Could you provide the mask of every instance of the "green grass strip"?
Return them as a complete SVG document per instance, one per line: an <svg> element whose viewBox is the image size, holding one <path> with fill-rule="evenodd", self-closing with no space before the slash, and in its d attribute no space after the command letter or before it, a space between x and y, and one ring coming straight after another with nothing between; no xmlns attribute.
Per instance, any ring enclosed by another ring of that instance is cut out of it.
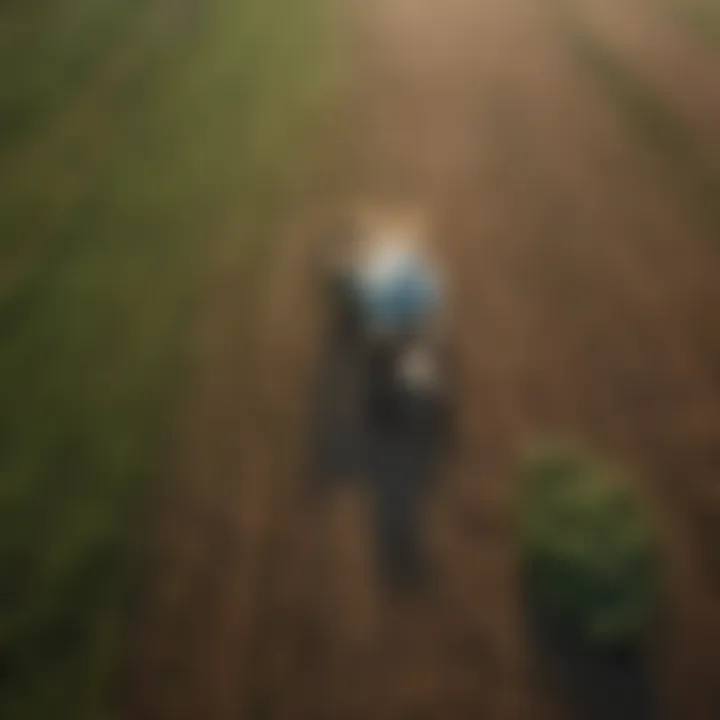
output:
<svg viewBox="0 0 720 720"><path fill-rule="evenodd" d="M618 110L638 139L660 160L677 187L695 208L713 232L720 232L720 172L680 113L665 99L660 96L638 73L634 71L610 48L561 0L552 0L551 4L574 56L596 82L598 86Z"/></svg>

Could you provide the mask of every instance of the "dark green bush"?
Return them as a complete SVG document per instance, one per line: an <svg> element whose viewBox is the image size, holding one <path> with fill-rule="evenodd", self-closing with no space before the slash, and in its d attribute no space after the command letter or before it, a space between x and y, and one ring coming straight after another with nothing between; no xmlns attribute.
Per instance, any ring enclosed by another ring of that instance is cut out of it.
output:
<svg viewBox="0 0 720 720"><path fill-rule="evenodd" d="M548 445L528 453L520 464L521 500L520 526L522 568L531 603L554 621L591 646L607 648L636 643L645 636L654 616L658 600L658 581L655 543L641 505L619 475L602 462L568 446Z"/></svg>

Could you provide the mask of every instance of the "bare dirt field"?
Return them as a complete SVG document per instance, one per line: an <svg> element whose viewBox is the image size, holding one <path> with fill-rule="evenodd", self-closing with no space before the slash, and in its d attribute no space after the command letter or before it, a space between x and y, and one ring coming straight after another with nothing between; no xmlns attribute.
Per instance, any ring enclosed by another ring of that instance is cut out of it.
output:
<svg viewBox="0 0 720 720"><path fill-rule="evenodd" d="M720 303L720 230L706 189L718 186L711 127L720 103L720 56L696 49L694 39L650 2L606 0L337 0L337 24L351 68L341 106L328 121L317 166L300 173L269 273L250 288L235 283L238 265L229 251L208 274L209 300L199 327L197 385L188 405L179 446L160 494L148 568L151 596L140 619L131 675L129 716L151 720L250 718L322 719L587 718L536 663L522 618L514 542L512 465L519 449L538 434L557 433L578 437L628 467L653 510L666 548L670 617L658 635L652 663L655 717L706 720L720 717ZM316 371L321 361L323 317L310 275L310 247L334 211L355 194L382 201L407 197L429 209L435 221L436 242L453 284L453 335L459 357L460 438L424 505L424 533L433 569L432 582L416 594L396 598L378 578L371 493L363 483L338 485L319 499L309 491ZM702 103L688 83L697 76L705 91ZM655 41L643 42L642 28L651 27ZM624 717L618 705L602 717Z"/></svg>

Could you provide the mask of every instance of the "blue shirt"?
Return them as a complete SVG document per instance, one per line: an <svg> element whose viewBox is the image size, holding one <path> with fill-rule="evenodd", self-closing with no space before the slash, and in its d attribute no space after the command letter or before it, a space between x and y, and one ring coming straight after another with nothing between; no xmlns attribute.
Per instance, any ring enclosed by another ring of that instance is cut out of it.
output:
<svg viewBox="0 0 720 720"><path fill-rule="evenodd" d="M357 278L358 303L363 320L368 325L390 332L402 331L420 325L428 321L439 310L442 300L442 291L438 277L421 257L408 251L390 249L383 257L378 257L374 267L372 263Z"/></svg>

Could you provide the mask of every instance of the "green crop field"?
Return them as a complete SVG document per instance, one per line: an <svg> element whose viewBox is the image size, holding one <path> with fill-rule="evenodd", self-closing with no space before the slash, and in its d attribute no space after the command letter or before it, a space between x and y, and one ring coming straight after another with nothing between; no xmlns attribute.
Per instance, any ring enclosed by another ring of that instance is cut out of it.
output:
<svg viewBox="0 0 720 720"><path fill-rule="evenodd" d="M162 460L162 450L172 428L172 408L185 383L194 310L201 295L206 259L229 225L242 253L270 241L271 211L313 116L325 96L328 77L320 4L290 0L184 0L34 0L0 5L0 586L0 718L96 718L112 716L118 670L123 658L131 566L143 496Z"/></svg>

